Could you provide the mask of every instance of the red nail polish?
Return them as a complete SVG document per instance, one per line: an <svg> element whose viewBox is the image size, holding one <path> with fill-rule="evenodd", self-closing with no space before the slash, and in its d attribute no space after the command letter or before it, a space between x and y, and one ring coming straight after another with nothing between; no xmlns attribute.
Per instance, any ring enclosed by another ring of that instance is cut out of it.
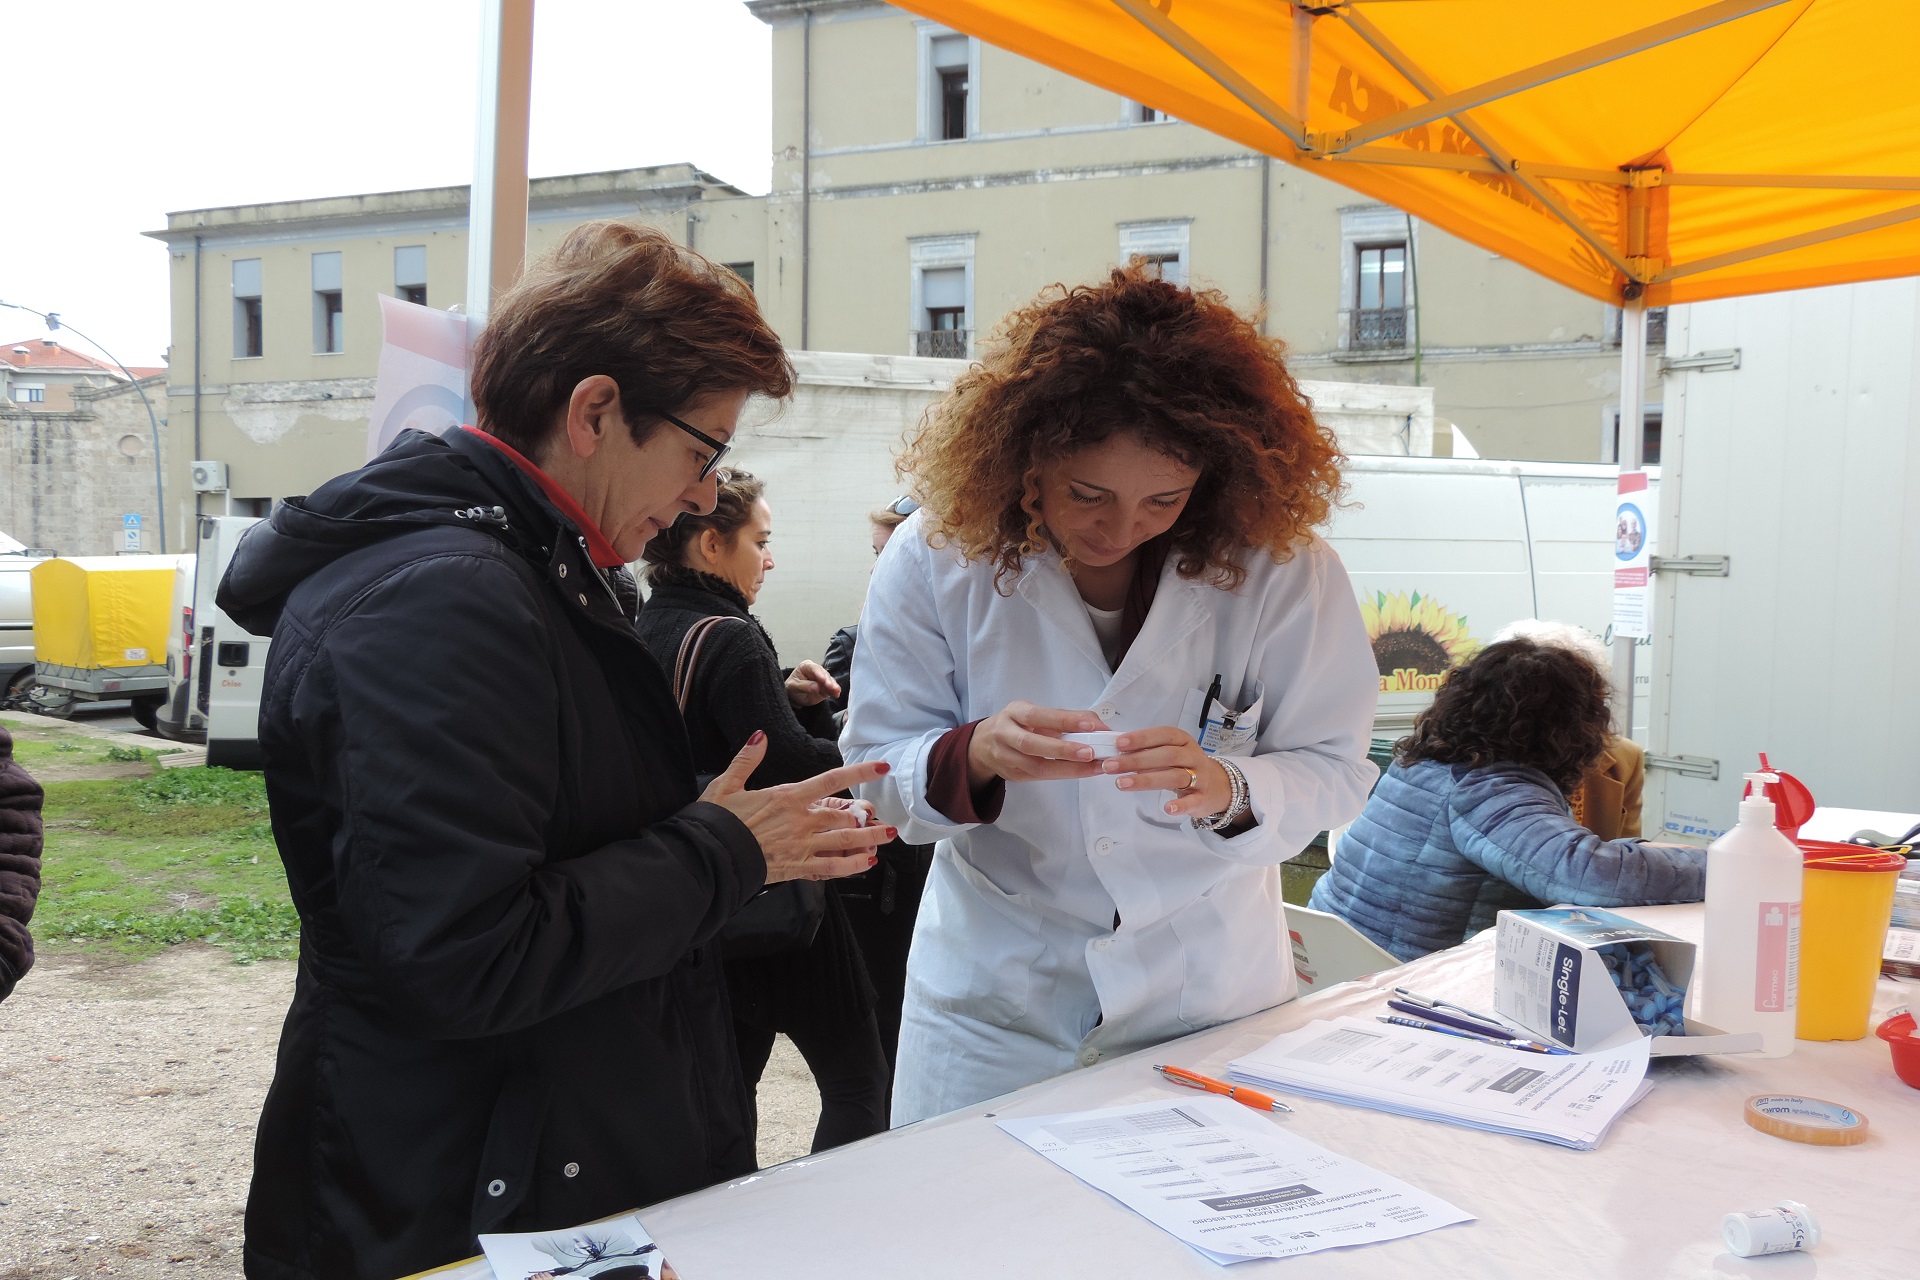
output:
<svg viewBox="0 0 1920 1280"><path fill-rule="evenodd" d="M887 836L890 841L899 839L899 834L898 829L890 825L886 828Z"/></svg>
<svg viewBox="0 0 1920 1280"><path fill-rule="evenodd" d="M884 775L891 771L891 765L885 762L878 763L878 770L879 774Z"/></svg>
<svg viewBox="0 0 1920 1280"><path fill-rule="evenodd" d="M756 730L750 737L748 741L748 745L758 745L765 741L766 736L764 731Z"/></svg>
<svg viewBox="0 0 1920 1280"><path fill-rule="evenodd" d="M870 855L867 862L868 867L870 868L877 865L878 859L877 855Z"/></svg>

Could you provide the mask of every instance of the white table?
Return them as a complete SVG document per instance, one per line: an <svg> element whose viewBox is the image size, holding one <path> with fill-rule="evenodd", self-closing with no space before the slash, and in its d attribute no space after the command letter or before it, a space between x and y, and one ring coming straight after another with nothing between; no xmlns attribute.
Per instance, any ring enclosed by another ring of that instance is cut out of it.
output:
<svg viewBox="0 0 1920 1280"><path fill-rule="evenodd" d="M1723 1057L1657 1061L1651 1094L1619 1120L1597 1151L1585 1152L1304 1099L1279 1124L1478 1214L1479 1221L1390 1243L1232 1266L1234 1280L1263 1276L1400 1278L1603 1277L1637 1280L1731 1276L1909 1280L1920 1273L1920 1095L1893 1075L1888 1047L1870 1033L1862 1042L1799 1043L1787 1058ZM1058 1113L1188 1094L1162 1082L1150 1064L1166 1061L1222 1077L1227 1061L1313 1018L1382 1013L1387 990L1396 984L1484 1009L1492 1003L1492 931L1462 946L1149 1051L1035 1085L996 1100L642 1210L641 1217L685 1280L1036 1277L1221 1277L1216 1266L997 1130L994 1117ZM1782 1141L1745 1126L1743 1100L1763 1091L1799 1093L1845 1103L1868 1116L1872 1134L1860 1147L1823 1148ZM1808 1203L1826 1235L1815 1253L1743 1261L1723 1252L1718 1223L1729 1210L1764 1208L1783 1197ZM1628 909L1621 913L1697 942L1702 908L1693 906ZM1920 1005L1920 988L1881 981L1873 1021L1911 994Z"/></svg>

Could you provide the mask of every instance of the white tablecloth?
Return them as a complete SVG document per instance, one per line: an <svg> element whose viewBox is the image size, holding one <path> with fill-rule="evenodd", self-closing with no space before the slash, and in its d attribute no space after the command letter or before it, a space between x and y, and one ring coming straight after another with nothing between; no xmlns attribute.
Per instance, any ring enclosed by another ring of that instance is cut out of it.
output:
<svg viewBox="0 0 1920 1280"><path fill-rule="evenodd" d="M1480 1220L1385 1244L1234 1265L1231 1276L1475 1278L1607 1277L1636 1280L1730 1276L1910 1280L1920 1271L1920 1094L1893 1075L1888 1047L1870 1033L1857 1043L1799 1043L1787 1058L1724 1057L1655 1061L1651 1094L1619 1120L1596 1152L1585 1152L1304 1099L1275 1123L1445 1198ZM1162 1082L1150 1064L1165 1061L1221 1077L1229 1060L1313 1018L1380 1013L1395 984L1483 1009L1492 1005L1492 931L1463 946L1182 1040L1030 1087L1003 1098L642 1210L642 1219L685 1280L860 1280L976 1280L980 1276L1146 1278L1223 1275L1215 1265L1000 1132L995 1116L1050 1114L1188 1094ZM1831 1149L1786 1142L1745 1126L1743 1100L1766 1091L1798 1093L1844 1103L1869 1117L1871 1134L1861 1146ZM1801 1200L1818 1216L1825 1237L1815 1253L1743 1261L1725 1253L1718 1230L1725 1212L1766 1207L1782 1198ZM1697 942L1700 906L1628 909L1622 913ZM1920 1006L1920 988L1880 982L1873 1022L1911 995Z"/></svg>

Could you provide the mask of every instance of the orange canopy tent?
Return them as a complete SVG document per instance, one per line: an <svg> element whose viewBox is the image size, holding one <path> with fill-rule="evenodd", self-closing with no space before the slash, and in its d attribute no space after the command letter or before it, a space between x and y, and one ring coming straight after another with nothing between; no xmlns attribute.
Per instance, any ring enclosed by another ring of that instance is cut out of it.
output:
<svg viewBox="0 0 1920 1280"><path fill-rule="evenodd" d="M1598 5L1489 0L904 0L905 7L1380 199L1594 298L1646 306L1920 273L1920 3L1907 0L1619 0Z"/></svg>
<svg viewBox="0 0 1920 1280"><path fill-rule="evenodd" d="M1582 4L1512 0L898 0L909 9L1370 195L1592 297L1623 307L1621 422L1641 420L1646 307L1920 273L1920 0L1618 0ZM1623 691L1634 689L1634 640L1622 630L1615 636L1616 675ZM1640 469L1641 433L1621 432L1620 469Z"/></svg>

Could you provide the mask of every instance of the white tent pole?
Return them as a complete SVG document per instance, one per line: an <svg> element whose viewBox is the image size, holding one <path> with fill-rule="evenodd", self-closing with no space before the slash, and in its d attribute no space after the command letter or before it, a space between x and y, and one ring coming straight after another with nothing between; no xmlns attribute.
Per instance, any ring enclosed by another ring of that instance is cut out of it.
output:
<svg viewBox="0 0 1920 1280"><path fill-rule="evenodd" d="M1643 469L1646 311L1642 297L1625 301L1622 308L1620 397L1616 455L1618 471L1624 473ZM1614 676L1622 736L1631 737L1633 727L1636 638L1617 636L1613 639Z"/></svg>
<svg viewBox="0 0 1920 1280"><path fill-rule="evenodd" d="M472 334L483 325L495 299L518 280L525 258L528 197L528 148L534 0L481 0L481 37L473 178L470 191L466 309ZM474 421L470 395L465 420Z"/></svg>

